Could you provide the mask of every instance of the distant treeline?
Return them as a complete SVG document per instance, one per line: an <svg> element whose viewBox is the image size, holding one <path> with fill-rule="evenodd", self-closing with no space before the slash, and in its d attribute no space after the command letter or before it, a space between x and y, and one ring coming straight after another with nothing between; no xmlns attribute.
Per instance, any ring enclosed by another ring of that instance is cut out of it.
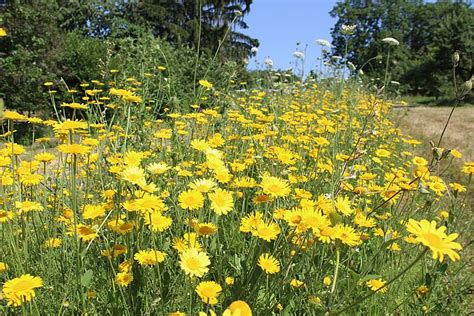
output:
<svg viewBox="0 0 474 316"><path fill-rule="evenodd" d="M441 0L433 3L420 0L347 0L337 3L331 12L331 16L339 18L332 31L333 39L333 54L344 56L347 42L348 60L360 67L365 64L362 71L374 78L383 78L385 71L385 59L373 58L380 54L386 52L388 46L380 40L387 37L393 37L399 41L400 45L391 50L391 61L390 66L391 80L399 82L402 93L436 96L447 96L452 95L453 88L452 65L451 57L454 51L460 51L460 62L456 70L458 83L469 79L473 73L474 49L474 11L471 1L455 1ZM355 25L356 32L349 36L343 34L341 25Z"/></svg>

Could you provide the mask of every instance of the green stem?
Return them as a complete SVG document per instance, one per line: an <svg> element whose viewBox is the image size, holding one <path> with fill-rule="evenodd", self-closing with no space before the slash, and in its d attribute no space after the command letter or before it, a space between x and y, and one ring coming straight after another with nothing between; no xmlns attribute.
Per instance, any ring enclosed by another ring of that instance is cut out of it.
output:
<svg viewBox="0 0 474 316"><path fill-rule="evenodd" d="M328 310L330 310L332 305L333 297L336 287L337 280L340 263L340 248L338 244L336 247L336 263L334 273L333 281L330 293L328 304Z"/></svg>
<svg viewBox="0 0 474 316"><path fill-rule="evenodd" d="M385 93L386 89L387 91L388 79L388 70L389 66L390 52L390 45L388 49L388 54L386 62L385 74L384 83L384 88L383 90L385 95Z"/></svg>
<svg viewBox="0 0 474 316"><path fill-rule="evenodd" d="M389 281L375 291L374 291L358 300L350 305L340 310L330 314L333 315L338 315L358 305L367 299L374 295L394 282L412 268L417 262L421 260L429 248L426 247L415 259L414 261L401 271L394 277Z"/></svg>

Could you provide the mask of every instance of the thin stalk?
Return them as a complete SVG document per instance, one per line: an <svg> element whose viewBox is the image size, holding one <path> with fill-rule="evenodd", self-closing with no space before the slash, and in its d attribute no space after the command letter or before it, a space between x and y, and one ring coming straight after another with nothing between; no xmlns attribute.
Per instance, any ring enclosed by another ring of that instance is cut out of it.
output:
<svg viewBox="0 0 474 316"><path fill-rule="evenodd" d="M415 259L415 260L384 285L376 290L365 296L364 296L355 302L348 306L340 310L333 313L330 314L332 315L338 315L358 305L367 299L374 295L394 282L412 268L417 262L421 260L429 248L426 247Z"/></svg>
<svg viewBox="0 0 474 316"><path fill-rule="evenodd" d="M390 45L388 48L388 53L386 63L385 73L384 84L384 95L387 88L388 82L388 70L389 66L390 52Z"/></svg>

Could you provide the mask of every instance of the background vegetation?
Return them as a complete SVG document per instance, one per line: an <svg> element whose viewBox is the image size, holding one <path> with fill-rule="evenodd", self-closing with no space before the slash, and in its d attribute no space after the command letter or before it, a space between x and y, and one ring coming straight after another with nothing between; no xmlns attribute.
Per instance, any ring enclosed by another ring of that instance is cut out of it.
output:
<svg viewBox="0 0 474 316"><path fill-rule="evenodd" d="M382 39L388 37L396 38L401 43L392 52L392 60L390 66L392 78L401 84L400 88L403 93L415 95L425 95L439 97L452 95L451 56L454 51L462 52L457 72L458 82L463 82L471 78L473 73L474 47L474 12L471 1L439 1L432 3L426 3L421 0L345 0L337 4L331 12L331 16L339 18L332 32L335 55L345 56L347 50L349 60L356 65L366 65L362 70L374 78L382 78L385 71L385 61L373 58L386 50ZM343 34L341 27L345 24L356 25L356 32L349 36Z"/></svg>
<svg viewBox="0 0 474 316"><path fill-rule="evenodd" d="M73 88L80 83L100 78L103 73L120 65L122 70L132 74L146 67L150 60L172 66L175 91L171 91L163 101L174 100L195 91L196 77L221 77L221 72L234 71L235 82L251 81L251 77L260 77L262 73L248 74L244 60L252 55L251 47L258 46L258 41L240 32L248 27L244 20L251 8L252 0L232 1L123 1L106 2L95 0L73 1L8 1L0 7L0 22L9 34L0 40L0 95L8 107L22 111L53 111L47 102L47 91L40 85L46 81L63 81ZM330 14L339 19L333 29L333 54L344 56L347 50L349 60L373 78L382 78L385 62L375 57L385 51L380 40L388 36L398 39L402 44L392 51L391 79L401 83L400 91L405 94L433 96L437 98L450 97L451 81L451 52L458 50L462 52L457 74L459 82L469 79L472 73L474 12L470 1L438 1L430 4L423 1L345 0L337 4ZM341 34L342 24L353 24L357 26L355 34L348 36ZM130 61L131 52L140 52L140 60ZM224 65L223 71L217 65Z"/></svg>

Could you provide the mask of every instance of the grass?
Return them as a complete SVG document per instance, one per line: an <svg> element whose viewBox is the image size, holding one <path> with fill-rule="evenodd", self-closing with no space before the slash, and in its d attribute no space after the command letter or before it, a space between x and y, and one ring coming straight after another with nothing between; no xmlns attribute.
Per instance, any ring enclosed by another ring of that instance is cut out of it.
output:
<svg viewBox="0 0 474 316"><path fill-rule="evenodd" d="M441 97L437 98L432 96L425 96L417 95L415 96L406 96L401 98L401 100L412 106L417 106L432 107L430 106L439 107L449 107L456 102L452 97ZM467 97L459 104L462 106L474 106L474 97Z"/></svg>
<svg viewBox="0 0 474 316"><path fill-rule="evenodd" d="M427 156L431 154L431 148L430 141L437 144L442 130L451 111L451 107L430 107L419 106L415 107L408 107L394 108L391 113L391 118L398 127L405 133L418 139L423 142L418 149L420 154ZM448 149L456 149L462 153L462 158L453 161L453 167L449 169L449 177L455 180L459 180L459 175L458 171L464 162L472 161L474 154L474 128L474 106L463 106L456 108L451 119L442 141L441 147Z"/></svg>

